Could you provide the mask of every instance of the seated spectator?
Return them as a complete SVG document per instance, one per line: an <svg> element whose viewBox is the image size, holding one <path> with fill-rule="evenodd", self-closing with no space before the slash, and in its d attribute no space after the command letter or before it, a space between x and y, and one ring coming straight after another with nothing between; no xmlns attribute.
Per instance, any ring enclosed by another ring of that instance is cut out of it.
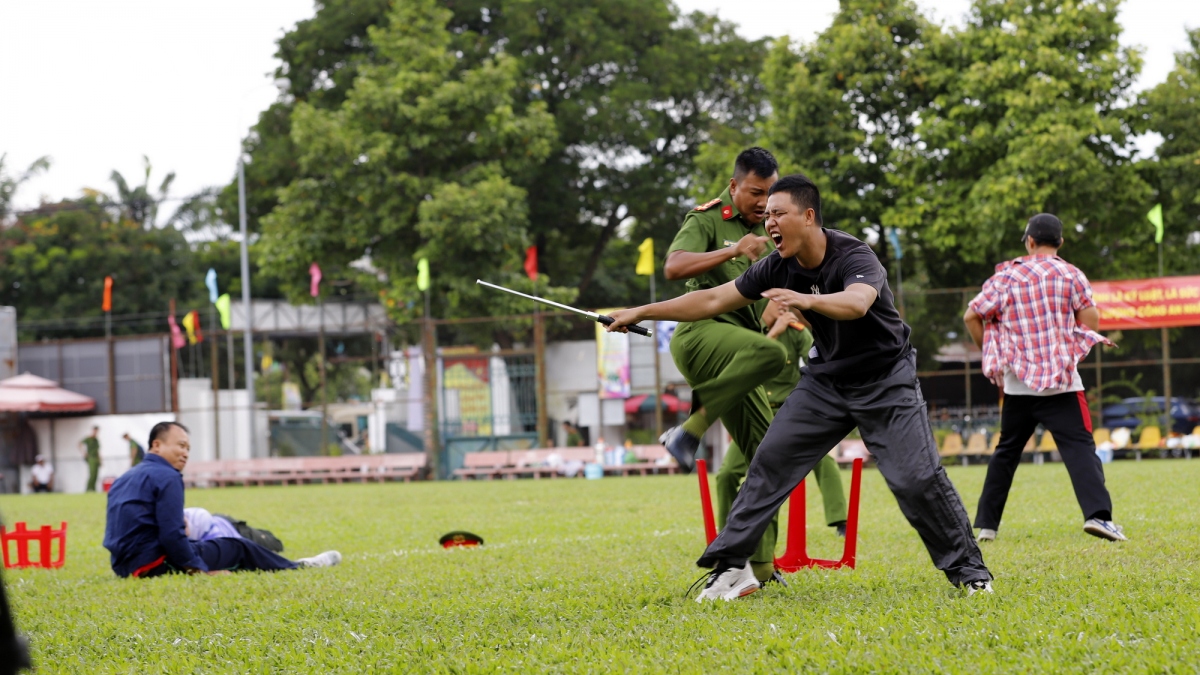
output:
<svg viewBox="0 0 1200 675"><path fill-rule="evenodd" d="M174 421L156 424L149 436L149 449L143 461L114 482L108 494L107 519L104 546L111 552L111 566L118 576L144 578L175 572L217 574L232 571L275 570L331 566L340 563L341 555L336 551L327 551L317 556L291 561L245 538L218 538L192 543L186 536L184 516L184 490L181 473L189 457L190 441L187 429Z"/></svg>
<svg viewBox="0 0 1200 675"><path fill-rule="evenodd" d="M35 459L35 463L31 468L31 479L30 486L34 493L43 492L48 493L53 491L53 482L54 468L47 463L44 455L38 454Z"/></svg>

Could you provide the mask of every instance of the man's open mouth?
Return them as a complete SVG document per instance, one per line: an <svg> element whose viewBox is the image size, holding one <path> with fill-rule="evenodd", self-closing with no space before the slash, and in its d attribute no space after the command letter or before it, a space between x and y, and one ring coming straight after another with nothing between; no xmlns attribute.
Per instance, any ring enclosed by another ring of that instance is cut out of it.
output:
<svg viewBox="0 0 1200 675"><path fill-rule="evenodd" d="M772 239L777 247L781 245L783 240L782 235L777 233L775 233L770 235Z"/></svg>

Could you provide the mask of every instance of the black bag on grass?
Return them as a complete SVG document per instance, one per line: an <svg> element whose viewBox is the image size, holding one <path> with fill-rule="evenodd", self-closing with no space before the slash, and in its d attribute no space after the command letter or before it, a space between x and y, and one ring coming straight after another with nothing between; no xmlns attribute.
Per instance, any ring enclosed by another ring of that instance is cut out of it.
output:
<svg viewBox="0 0 1200 675"><path fill-rule="evenodd" d="M270 531L249 526L246 521L222 514L212 514L216 517L219 517L231 523L242 537L252 541L276 553L282 553L284 549L284 544Z"/></svg>

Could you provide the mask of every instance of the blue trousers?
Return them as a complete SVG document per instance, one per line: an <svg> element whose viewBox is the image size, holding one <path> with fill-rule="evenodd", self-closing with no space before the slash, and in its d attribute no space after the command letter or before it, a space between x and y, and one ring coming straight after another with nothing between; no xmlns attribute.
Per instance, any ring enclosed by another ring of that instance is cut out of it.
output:
<svg viewBox="0 0 1200 675"><path fill-rule="evenodd" d="M248 539L228 537L191 543L199 558L203 560L210 571L224 570L231 571L273 571L299 568L298 564L279 555ZM142 574L140 578L148 578L181 571L165 562L157 567Z"/></svg>

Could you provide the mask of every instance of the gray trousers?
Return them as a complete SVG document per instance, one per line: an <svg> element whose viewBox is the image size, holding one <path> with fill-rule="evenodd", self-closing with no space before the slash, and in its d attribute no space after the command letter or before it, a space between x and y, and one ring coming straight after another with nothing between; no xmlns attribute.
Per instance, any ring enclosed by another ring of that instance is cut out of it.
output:
<svg viewBox="0 0 1200 675"><path fill-rule="evenodd" d="M749 559L779 506L787 499L793 489L838 442L857 426L878 467L897 500L901 510L921 538L937 568L955 585L993 578L984 563L961 498L941 467L916 373L915 354L910 354L876 377L848 383L826 376L809 374L807 367L801 380L776 415L753 458L746 479L732 507L727 524L698 561L699 566L709 568L721 563L741 567Z"/></svg>

